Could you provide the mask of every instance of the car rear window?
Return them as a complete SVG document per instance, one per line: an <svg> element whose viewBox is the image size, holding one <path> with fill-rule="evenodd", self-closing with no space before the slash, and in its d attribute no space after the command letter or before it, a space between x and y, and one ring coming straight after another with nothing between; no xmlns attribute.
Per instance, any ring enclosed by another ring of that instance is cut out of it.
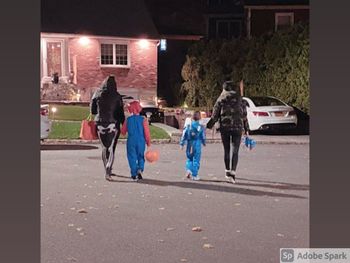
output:
<svg viewBox="0 0 350 263"><path fill-rule="evenodd" d="M250 97L250 98L257 107L262 106L285 106L285 104L281 101L277 99L269 97Z"/></svg>

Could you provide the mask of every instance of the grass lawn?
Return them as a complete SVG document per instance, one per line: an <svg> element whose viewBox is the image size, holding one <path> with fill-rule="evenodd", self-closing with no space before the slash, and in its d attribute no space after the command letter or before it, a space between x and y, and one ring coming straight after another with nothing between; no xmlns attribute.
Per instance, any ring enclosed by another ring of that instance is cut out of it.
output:
<svg viewBox="0 0 350 263"><path fill-rule="evenodd" d="M79 138L81 123L80 121L54 121L52 124L52 129L49 135L49 139L79 139ZM157 127L151 125L150 127L151 137L153 139L168 139L170 138L168 134L163 130ZM119 137L122 138L126 138L123 136Z"/></svg>
<svg viewBox="0 0 350 263"><path fill-rule="evenodd" d="M49 118L52 119L59 120L63 120L80 121L87 118L89 114L89 107L85 106L80 106L60 105L50 105L50 109L54 106L57 110L53 117L53 114L51 110L50 110L49 114Z"/></svg>

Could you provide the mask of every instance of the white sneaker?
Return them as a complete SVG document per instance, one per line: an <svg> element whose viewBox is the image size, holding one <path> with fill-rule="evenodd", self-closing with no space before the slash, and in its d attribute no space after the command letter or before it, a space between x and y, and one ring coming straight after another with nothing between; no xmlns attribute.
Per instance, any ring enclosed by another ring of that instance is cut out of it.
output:
<svg viewBox="0 0 350 263"><path fill-rule="evenodd" d="M230 182L234 184L235 182L235 172L230 170L225 170L225 176L227 180L228 178L228 182Z"/></svg>
<svg viewBox="0 0 350 263"><path fill-rule="evenodd" d="M236 177L235 179L236 175L236 172L233 170L230 171L231 177L231 181L233 184L236 183L236 179L235 181Z"/></svg>
<svg viewBox="0 0 350 263"><path fill-rule="evenodd" d="M199 179L201 178L197 175L198 176L192 176L192 180L197 181L201 180Z"/></svg>

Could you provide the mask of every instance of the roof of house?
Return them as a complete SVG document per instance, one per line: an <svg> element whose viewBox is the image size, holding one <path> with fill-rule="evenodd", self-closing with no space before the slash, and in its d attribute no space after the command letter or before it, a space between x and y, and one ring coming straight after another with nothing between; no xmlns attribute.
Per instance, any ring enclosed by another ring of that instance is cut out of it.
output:
<svg viewBox="0 0 350 263"><path fill-rule="evenodd" d="M159 39L159 35L156 28L146 7L143 0L41 0L41 32L52 33L87 34L92 35L124 37Z"/></svg>
<svg viewBox="0 0 350 263"><path fill-rule="evenodd" d="M309 5L309 0L245 0L244 3L244 5L249 6L258 6L265 5L263 6L270 5L281 5L279 6L286 5Z"/></svg>

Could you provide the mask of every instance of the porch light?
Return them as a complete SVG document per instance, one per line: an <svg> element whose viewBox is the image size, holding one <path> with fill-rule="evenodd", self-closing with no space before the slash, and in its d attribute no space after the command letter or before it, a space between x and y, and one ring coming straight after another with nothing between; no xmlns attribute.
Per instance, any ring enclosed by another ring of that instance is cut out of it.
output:
<svg viewBox="0 0 350 263"><path fill-rule="evenodd" d="M144 39L140 40L139 39L138 45L139 43L139 47L143 49L147 49L148 48L150 43L149 42L148 40Z"/></svg>
<svg viewBox="0 0 350 263"><path fill-rule="evenodd" d="M80 37L79 42L81 45L85 46L89 44L90 40L88 37Z"/></svg>

